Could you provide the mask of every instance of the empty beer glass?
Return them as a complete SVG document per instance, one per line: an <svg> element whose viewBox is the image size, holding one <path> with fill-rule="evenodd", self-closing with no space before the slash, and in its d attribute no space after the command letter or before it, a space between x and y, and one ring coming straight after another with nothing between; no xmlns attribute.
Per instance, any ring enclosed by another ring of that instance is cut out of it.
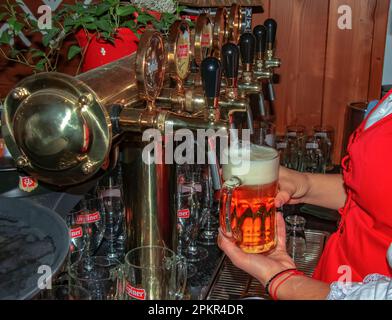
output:
<svg viewBox="0 0 392 320"><path fill-rule="evenodd" d="M185 259L181 256L176 255L173 251L167 248L158 246L145 246L136 248L128 252L125 258L125 291L124 298L128 300L179 300L183 298L186 285L187 273L187 269Z"/></svg>
<svg viewBox="0 0 392 320"><path fill-rule="evenodd" d="M325 173L326 168L326 164L322 147L320 140L314 136L310 136L307 140L305 148L305 152L304 156L303 165L304 172L317 173Z"/></svg>
<svg viewBox="0 0 392 320"><path fill-rule="evenodd" d="M286 239L286 248L288 253L293 259L295 261L304 257L306 250L306 243L305 228L306 220L301 216L296 215L292 215L285 218L286 223L287 234Z"/></svg>
<svg viewBox="0 0 392 320"><path fill-rule="evenodd" d="M102 199L105 212L105 227L104 238L106 239L107 243L106 253L108 257L122 260L124 254L123 250L119 250L120 246L118 244L120 236L125 236L125 207L123 202L121 186L116 184L112 176L109 176L107 179L103 180L98 188L98 193Z"/></svg>
<svg viewBox="0 0 392 320"><path fill-rule="evenodd" d="M209 166L205 166L202 177L202 209L201 207L203 219L202 224L202 231L199 238L199 243L206 245L216 245L218 233L219 222L218 215L214 207L214 192L212 184L212 179Z"/></svg>
<svg viewBox="0 0 392 320"><path fill-rule="evenodd" d="M287 152L286 154L287 158L287 162L286 166L290 169L299 171L303 171L303 164L305 147L306 139L305 131L305 127L300 125L293 125L287 127L287 133L286 131L287 141Z"/></svg>
<svg viewBox="0 0 392 320"><path fill-rule="evenodd" d="M221 195L220 212L220 224L224 232L230 233L239 247L246 253L264 253L269 251L276 246L276 210L274 201L277 192L279 164L279 156L277 151L271 148L253 145L240 145L237 147L231 147L228 153L228 163L223 165L223 172L224 184Z"/></svg>
<svg viewBox="0 0 392 320"><path fill-rule="evenodd" d="M319 144L325 159L325 166L327 171L331 170L334 168L332 160L332 156L334 140L334 130L332 127L328 126L315 126L314 129L314 135L318 141Z"/></svg>
<svg viewBox="0 0 392 320"><path fill-rule="evenodd" d="M71 265L69 269L69 273L71 284L82 287L89 292L90 295L93 300L118 300L122 299L124 291L124 279L122 266L121 266L119 260L106 257L86 257Z"/></svg>

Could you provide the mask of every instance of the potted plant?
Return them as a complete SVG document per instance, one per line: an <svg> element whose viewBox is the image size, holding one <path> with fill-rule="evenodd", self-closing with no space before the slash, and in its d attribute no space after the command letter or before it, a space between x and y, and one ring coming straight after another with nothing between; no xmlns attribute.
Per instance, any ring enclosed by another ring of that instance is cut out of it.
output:
<svg viewBox="0 0 392 320"><path fill-rule="evenodd" d="M74 34L79 43L69 47L67 53L67 59L72 59L79 55L81 59L77 73L86 71L117 59L136 51L138 39L146 26L151 24L158 30L165 33L173 22L178 19L181 8L171 0L163 0L158 2L150 0L135 0L131 3L118 0L103 0L87 5L80 1L76 1L75 4L64 4L60 10L53 15L51 29L45 31L40 42L40 47L20 48L13 39L20 32L24 32L30 35L38 34L42 31L34 20L27 15L18 11L17 5L8 3L1 6L0 19L8 23L9 27L8 31L3 33L0 38L0 45L8 46L7 51L0 47L0 54L7 59L30 66L36 71L56 71L61 49L65 39Z"/></svg>

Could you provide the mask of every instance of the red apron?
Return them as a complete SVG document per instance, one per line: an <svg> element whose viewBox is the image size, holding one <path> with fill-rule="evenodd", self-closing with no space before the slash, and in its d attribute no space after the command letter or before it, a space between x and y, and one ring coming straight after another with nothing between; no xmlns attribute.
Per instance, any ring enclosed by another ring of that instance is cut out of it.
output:
<svg viewBox="0 0 392 320"><path fill-rule="evenodd" d="M345 281L361 282L367 274L377 273L388 276L392 276L392 272L386 257L386 253L392 241L392 127L392 115L388 115L364 131L367 118L351 136L347 150L348 155L342 161L344 183L347 191L347 198L345 206L339 211L342 216L340 225L337 232L330 237L323 254L315 271L313 277L324 282ZM376 112L381 102L371 111ZM391 90L382 101L392 94ZM353 279L347 278L350 271Z"/></svg>

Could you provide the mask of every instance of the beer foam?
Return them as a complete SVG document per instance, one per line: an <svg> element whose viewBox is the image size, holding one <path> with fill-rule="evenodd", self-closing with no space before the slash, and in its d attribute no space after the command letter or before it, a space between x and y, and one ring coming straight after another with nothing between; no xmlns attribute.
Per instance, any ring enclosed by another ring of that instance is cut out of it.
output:
<svg viewBox="0 0 392 320"><path fill-rule="evenodd" d="M273 183L278 180L279 162L279 156L277 151L272 148L261 146L250 145L246 146L242 146L230 148L229 151L225 150L225 154L228 158L228 163L223 165L223 178L225 182L234 176L237 177L241 180L243 185L260 185Z"/></svg>

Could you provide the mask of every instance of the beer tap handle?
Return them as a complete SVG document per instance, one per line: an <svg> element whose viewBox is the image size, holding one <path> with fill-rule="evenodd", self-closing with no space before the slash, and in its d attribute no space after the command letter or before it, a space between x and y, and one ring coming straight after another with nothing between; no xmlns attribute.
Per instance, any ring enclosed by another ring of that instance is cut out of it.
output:
<svg viewBox="0 0 392 320"><path fill-rule="evenodd" d="M253 32L254 35L256 39L255 50L257 57L263 57L266 50L267 40L267 30L265 26L263 25L258 25L254 27Z"/></svg>
<svg viewBox="0 0 392 320"><path fill-rule="evenodd" d="M222 70L220 61L216 58L212 57L208 57L203 60L201 66L201 70L202 82L205 95L209 107L218 107L218 98L220 93L221 77L221 72Z"/></svg>
<svg viewBox="0 0 392 320"><path fill-rule="evenodd" d="M248 66L252 65L254 61L255 45L256 40L253 34L249 32L245 33L243 33L240 38L239 45L240 46L241 58L243 65Z"/></svg>
<svg viewBox="0 0 392 320"><path fill-rule="evenodd" d="M277 30L277 22L273 19L267 19L264 24L264 25L266 28L267 32L266 34L267 50L273 50L275 45L276 36Z"/></svg>
<svg viewBox="0 0 392 320"><path fill-rule="evenodd" d="M226 43L222 48L221 57L223 72L227 80L227 86L233 88L237 88L238 86L237 80L238 80L239 57L240 53L239 52L238 46L232 43Z"/></svg>

